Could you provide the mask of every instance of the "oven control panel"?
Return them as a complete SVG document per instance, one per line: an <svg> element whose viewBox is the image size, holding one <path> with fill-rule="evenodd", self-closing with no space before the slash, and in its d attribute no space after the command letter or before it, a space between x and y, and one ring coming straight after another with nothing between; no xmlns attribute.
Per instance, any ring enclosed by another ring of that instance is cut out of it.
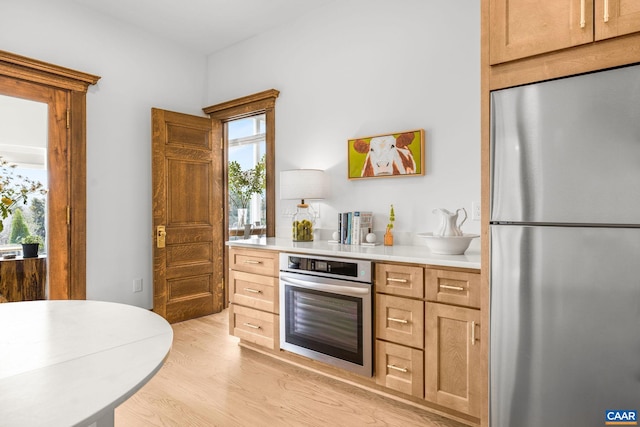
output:
<svg viewBox="0 0 640 427"><path fill-rule="evenodd" d="M329 277L340 278L365 282L371 282L371 278L372 262L367 260L312 256L299 254L292 254L280 253L280 260L281 271L304 273Z"/></svg>

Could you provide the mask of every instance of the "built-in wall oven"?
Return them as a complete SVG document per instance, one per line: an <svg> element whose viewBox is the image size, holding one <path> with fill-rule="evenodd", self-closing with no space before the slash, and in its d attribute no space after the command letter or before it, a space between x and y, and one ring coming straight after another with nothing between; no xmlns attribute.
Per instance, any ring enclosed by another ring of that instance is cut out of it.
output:
<svg viewBox="0 0 640 427"><path fill-rule="evenodd" d="M365 376L373 376L372 334L372 262L364 260L280 253L280 348L298 354Z"/></svg>

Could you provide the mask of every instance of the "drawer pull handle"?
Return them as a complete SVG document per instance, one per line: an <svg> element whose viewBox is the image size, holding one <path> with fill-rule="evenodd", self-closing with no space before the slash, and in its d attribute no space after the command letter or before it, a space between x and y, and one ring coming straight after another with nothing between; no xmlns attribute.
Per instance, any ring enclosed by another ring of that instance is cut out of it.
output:
<svg viewBox="0 0 640 427"><path fill-rule="evenodd" d="M604 0L604 13L603 20L606 24L609 20L609 0Z"/></svg>
<svg viewBox="0 0 640 427"><path fill-rule="evenodd" d="M389 365L388 363L387 368L399 371L405 373L407 373L409 369L400 367L390 364Z"/></svg>
<svg viewBox="0 0 640 427"><path fill-rule="evenodd" d="M246 326L253 329L260 329L262 328L258 325L256 325L249 323L244 323L244 326Z"/></svg>
<svg viewBox="0 0 640 427"><path fill-rule="evenodd" d="M263 263L261 261L253 260L245 260L244 263L247 264L259 264Z"/></svg>
<svg viewBox="0 0 640 427"><path fill-rule="evenodd" d="M407 279L391 278L386 278L387 282L392 282L407 283L408 281Z"/></svg>
<svg viewBox="0 0 640 427"><path fill-rule="evenodd" d="M263 292L260 290L258 290L250 288L244 288L244 291L251 293L259 294Z"/></svg>
<svg viewBox="0 0 640 427"><path fill-rule="evenodd" d="M585 0L581 0L580 7L580 28L585 28L586 24L585 15Z"/></svg>
<svg viewBox="0 0 640 427"><path fill-rule="evenodd" d="M387 317L387 319L388 321L400 323L405 324L410 323L407 320L403 319L394 318L390 317Z"/></svg>
<svg viewBox="0 0 640 427"><path fill-rule="evenodd" d="M438 286L441 287L439 288L446 289L460 291L464 291L464 288L462 287L457 286L445 285L442 284Z"/></svg>

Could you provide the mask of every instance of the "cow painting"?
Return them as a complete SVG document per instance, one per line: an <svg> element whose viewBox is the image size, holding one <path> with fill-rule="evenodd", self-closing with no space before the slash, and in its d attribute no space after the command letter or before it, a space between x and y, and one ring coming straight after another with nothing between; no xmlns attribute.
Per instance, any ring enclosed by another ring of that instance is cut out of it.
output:
<svg viewBox="0 0 640 427"><path fill-rule="evenodd" d="M369 177L398 175L415 174L417 169L415 160L411 151L407 147L414 142L416 132L408 132L400 134L396 137L389 135L373 137L368 140L362 139L354 140L353 147L357 153L367 154L361 173L360 177Z"/></svg>

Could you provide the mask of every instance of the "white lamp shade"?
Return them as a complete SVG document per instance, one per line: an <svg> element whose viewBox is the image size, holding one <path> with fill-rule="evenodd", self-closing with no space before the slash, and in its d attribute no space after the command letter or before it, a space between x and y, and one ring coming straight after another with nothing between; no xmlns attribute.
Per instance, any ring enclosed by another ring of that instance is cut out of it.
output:
<svg viewBox="0 0 640 427"><path fill-rule="evenodd" d="M325 186L324 171L316 169L298 169L294 170L286 170L280 172L280 199L323 199L325 196Z"/></svg>

